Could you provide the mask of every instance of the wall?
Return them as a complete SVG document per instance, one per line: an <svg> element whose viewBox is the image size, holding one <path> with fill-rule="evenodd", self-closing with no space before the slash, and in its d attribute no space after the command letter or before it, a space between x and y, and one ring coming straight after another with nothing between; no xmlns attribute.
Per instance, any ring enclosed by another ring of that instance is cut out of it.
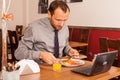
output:
<svg viewBox="0 0 120 80"><path fill-rule="evenodd" d="M72 25L84 26L105 27L110 27L119 28L120 26L120 9L119 11L120 4L120 0L83 0L83 2L73 3L68 3L69 6L71 10L70 17L68 21L67 20L67 24ZM37 19L42 18L47 16L47 14L38 14L38 1L40 0L10 0L12 1L11 5L10 10L9 12L14 14L14 21L10 22L8 22L8 28L11 29L15 29L15 25L21 25L21 24L25 26L29 25L27 24ZM3 0L0 0L0 13L1 11L2 1ZM54 0L49 0L50 2ZM5 0L7 1L9 0Z"/></svg>
<svg viewBox="0 0 120 80"><path fill-rule="evenodd" d="M120 9L119 11L120 4L120 0L83 0L83 2L73 3L68 3L69 7L70 7L71 11L70 17L67 23L67 24L72 25L84 26L105 27L114 27L119 28L120 26ZM40 0L29 0L29 21L27 22L35 21L33 20L37 19L47 16L47 14L38 14L37 11L38 7L37 9L38 1Z"/></svg>
<svg viewBox="0 0 120 80"><path fill-rule="evenodd" d="M13 30L15 29L15 25L19 24L20 25L25 24L24 21L25 23L24 19L25 21L24 14L24 0L11 0L11 3L10 8L8 12L8 13L12 13L14 16L14 20L12 21L8 21L8 25L7 23L8 29ZM2 0L0 0L0 15L1 15L2 7ZM7 3L9 0L6 0ZM1 25L1 21L0 19L0 23ZM0 17L1 19L1 16Z"/></svg>
<svg viewBox="0 0 120 80"><path fill-rule="evenodd" d="M102 27L120 27L120 17L119 13L120 15L120 10L117 9L120 7L120 0L83 0L83 3L69 4L69 5L71 9L71 14L70 19L68 23L69 24L75 25L86 26L94 26L95 28L95 26L99 27L97 26ZM73 6L75 7L72 7Z"/></svg>
<svg viewBox="0 0 120 80"><path fill-rule="evenodd" d="M28 6L29 4L28 11L29 9L28 14L29 18L28 21L29 19L28 23L29 23L37 19L42 18L47 16L47 14L38 14L38 4L39 0L29 0L29 2Z"/></svg>
<svg viewBox="0 0 120 80"><path fill-rule="evenodd" d="M89 54L91 52L93 54L89 55L88 59L91 60L92 60L92 59L94 55L94 54L98 54L100 51L99 42L99 38L102 37L107 37L113 39L120 39L120 30L106 30L108 29L102 30L96 29L92 29L90 35L89 41L88 52Z"/></svg>

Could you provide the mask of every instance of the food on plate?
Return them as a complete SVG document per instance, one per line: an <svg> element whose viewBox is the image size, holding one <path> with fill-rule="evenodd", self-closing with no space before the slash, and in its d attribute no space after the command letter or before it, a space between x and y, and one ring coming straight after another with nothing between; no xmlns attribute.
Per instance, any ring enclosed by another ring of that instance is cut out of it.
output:
<svg viewBox="0 0 120 80"><path fill-rule="evenodd" d="M63 60L62 63L65 64L75 65L79 64L79 61L71 59L67 59L69 60Z"/></svg>
<svg viewBox="0 0 120 80"><path fill-rule="evenodd" d="M85 61L84 60L74 59L61 59L60 62L63 66L69 67L73 67L83 65L85 64Z"/></svg>

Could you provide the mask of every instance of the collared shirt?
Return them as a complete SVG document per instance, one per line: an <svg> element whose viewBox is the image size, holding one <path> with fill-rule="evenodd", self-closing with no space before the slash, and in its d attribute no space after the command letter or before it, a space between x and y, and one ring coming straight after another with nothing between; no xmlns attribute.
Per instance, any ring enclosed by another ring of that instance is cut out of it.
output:
<svg viewBox="0 0 120 80"><path fill-rule="evenodd" d="M41 51L46 51L50 52L54 54L54 29L50 22L48 18L46 17L47 18L43 18L33 22L34 23L29 24L29 25L26 29L24 35L19 43L19 45L15 52L15 55L18 60L23 59L32 59L39 63L40 61L39 56ZM61 30L60 29L58 33L59 43L59 57L62 57L63 53L67 54L70 48L71 48L68 43L69 33L68 26L64 25Z"/></svg>

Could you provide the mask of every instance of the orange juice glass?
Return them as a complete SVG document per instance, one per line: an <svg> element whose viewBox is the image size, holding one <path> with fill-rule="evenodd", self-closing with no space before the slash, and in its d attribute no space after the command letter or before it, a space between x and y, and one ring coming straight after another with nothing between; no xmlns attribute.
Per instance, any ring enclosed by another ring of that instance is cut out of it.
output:
<svg viewBox="0 0 120 80"><path fill-rule="evenodd" d="M53 70L56 71L60 71L62 67L60 63L59 62L55 62L53 65Z"/></svg>

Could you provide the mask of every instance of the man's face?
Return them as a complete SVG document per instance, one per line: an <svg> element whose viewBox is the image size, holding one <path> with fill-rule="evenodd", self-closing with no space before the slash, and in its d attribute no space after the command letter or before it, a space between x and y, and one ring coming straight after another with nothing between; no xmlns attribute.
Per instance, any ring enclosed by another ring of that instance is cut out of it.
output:
<svg viewBox="0 0 120 80"><path fill-rule="evenodd" d="M53 12L55 13L51 16L50 12L48 12L48 16L50 20L52 25L58 30L60 30L63 26L64 24L67 20L69 16L69 12L68 9L66 13L64 12L59 8L58 8Z"/></svg>

